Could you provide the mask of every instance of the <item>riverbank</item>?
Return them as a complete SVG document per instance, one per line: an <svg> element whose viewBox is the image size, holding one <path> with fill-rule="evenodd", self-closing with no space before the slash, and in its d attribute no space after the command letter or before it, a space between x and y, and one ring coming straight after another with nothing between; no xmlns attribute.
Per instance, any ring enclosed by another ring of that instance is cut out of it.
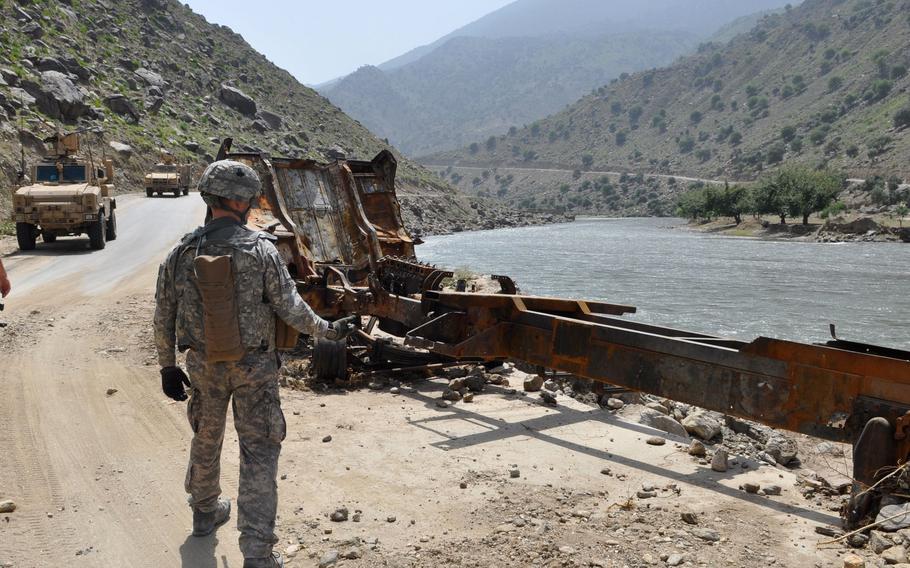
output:
<svg viewBox="0 0 910 568"><path fill-rule="evenodd" d="M556 224L574 221L574 216L556 213L546 213L522 211L498 201L463 195L459 195L453 200L450 195L426 192L420 193L410 193L406 191L399 191L398 195L405 227L413 237L421 237L447 235L469 231L490 230Z"/></svg>
<svg viewBox="0 0 910 568"><path fill-rule="evenodd" d="M748 218L737 224L733 219L723 218L705 222L692 222L676 227L703 233L721 234L727 236L757 238L771 240L796 240L808 242L897 242L910 243L910 222L901 227L897 220L872 216L853 215L832 220L826 220L811 218L807 225L798 222L785 224L774 223L767 219Z"/></svg>

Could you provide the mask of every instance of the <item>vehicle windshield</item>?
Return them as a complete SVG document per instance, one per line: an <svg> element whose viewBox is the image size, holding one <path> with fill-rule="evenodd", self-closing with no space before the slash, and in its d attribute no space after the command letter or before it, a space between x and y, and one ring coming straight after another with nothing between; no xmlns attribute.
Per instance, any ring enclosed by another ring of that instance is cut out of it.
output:
<svg viewBox="0 0 910 568"><path fill-rule="evenodd" d="M154 168L154 172L161 173L172 173L177 171L176 165L162 164L157 164Z"/></svg>
<svg viewBox="0 0 910 568"><path fill-rule="evenodd" d="M58 170L56 165L41 165L36 167L36 182L86 182L86 171L84 165L64 165L62 179L58 178Z"/></svg>

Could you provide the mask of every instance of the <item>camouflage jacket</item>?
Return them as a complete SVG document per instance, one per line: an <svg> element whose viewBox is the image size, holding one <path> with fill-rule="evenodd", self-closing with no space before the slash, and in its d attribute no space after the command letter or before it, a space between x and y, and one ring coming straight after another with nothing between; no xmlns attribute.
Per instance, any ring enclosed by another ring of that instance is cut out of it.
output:
<svg viewBox="0 0 910 568"><path fill-rule="evenodd" d="M184 236L160 266L156 292L156 309L154 319L155 339L159 362L162 367L175 365L175 348L205 353L202 299L194 276L193 263L197 255L232 255L238 316L242 342L248 350L272 351L275 347L276 316L304 334L323 337L328 329L328 322L315 314L299 295L285 264L273 243L274 236L251 230L231 219L220 218Z"/></svg>

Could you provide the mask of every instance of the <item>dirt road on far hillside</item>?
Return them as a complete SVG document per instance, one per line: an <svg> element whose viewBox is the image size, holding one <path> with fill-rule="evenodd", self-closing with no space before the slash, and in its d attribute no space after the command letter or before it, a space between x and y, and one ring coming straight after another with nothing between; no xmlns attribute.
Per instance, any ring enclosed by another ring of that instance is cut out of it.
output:
<svg viewBox="0 0 910 568"><path fill-rule="evenodd" d="M289 552L288 566L344 565L349 566L649 566L830 566L838 551L816 551L815 525L838 522L828 503L807 500L797 491L795 471L755 464L720 474L698 464L686 453L684 440L671 439L662 447L644 443L658 432L565 397L553 409L504 385L490 386L473 401L442 407L438 402L446 381L434 379L377 390L281 391L289 430L280 465L279 547ZM120 214L120 239L95 254L60 240L55 254L13 255L7 259L14 286L0 332L0 500L13 499L18 509L0 516L0 565L16 567L241 568L234 520L207 539L188 537L192 519L182 488L189 438L184 405L163 397L151 347L154 272L164 253L203 213L198 197L174 200L124 199ZM222 487L228 497L237 498L237 439L230 426L225 445ZM782 486L780 497L750 496L738 488L745 481ZM350 511L347 522L331 522L328 515L342 506ZM692 513L697 526L681 522L682 512ZM518 372L508 379L521 388Z"/></svg>

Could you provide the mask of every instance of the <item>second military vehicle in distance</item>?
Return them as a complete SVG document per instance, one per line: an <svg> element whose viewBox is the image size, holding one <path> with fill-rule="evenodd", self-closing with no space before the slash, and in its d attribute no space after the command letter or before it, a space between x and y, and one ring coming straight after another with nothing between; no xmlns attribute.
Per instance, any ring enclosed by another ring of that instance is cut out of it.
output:
<svg viewBox="0 0 910 568"><path fill-rule="evenodd" d="M191 181L191 167L187 165L178 165L173 154L166 152L162 152L158 163L154 165L151 172L145 175L145 185L147 198L156 195L161 196L165 193L173 193L175 197L188 195Z"/></svg>
<svg viewBox="0 0 910 568"><path fill-rule="evenodd" d="M45 243L53 243L60 236L88 234L91 249L104 249L107 241L117 239L116 204L114 194L112 161L107 159L96 162L89 151L88 158L80 154L80 137L78 133L65 134L59 133L44 141L51 144L51 153L31 168L31 181L16 190L13 195L13 215L19 248L24 251L35 249L39 234ZM24 163L19 180L25 179Z"/></svg>

